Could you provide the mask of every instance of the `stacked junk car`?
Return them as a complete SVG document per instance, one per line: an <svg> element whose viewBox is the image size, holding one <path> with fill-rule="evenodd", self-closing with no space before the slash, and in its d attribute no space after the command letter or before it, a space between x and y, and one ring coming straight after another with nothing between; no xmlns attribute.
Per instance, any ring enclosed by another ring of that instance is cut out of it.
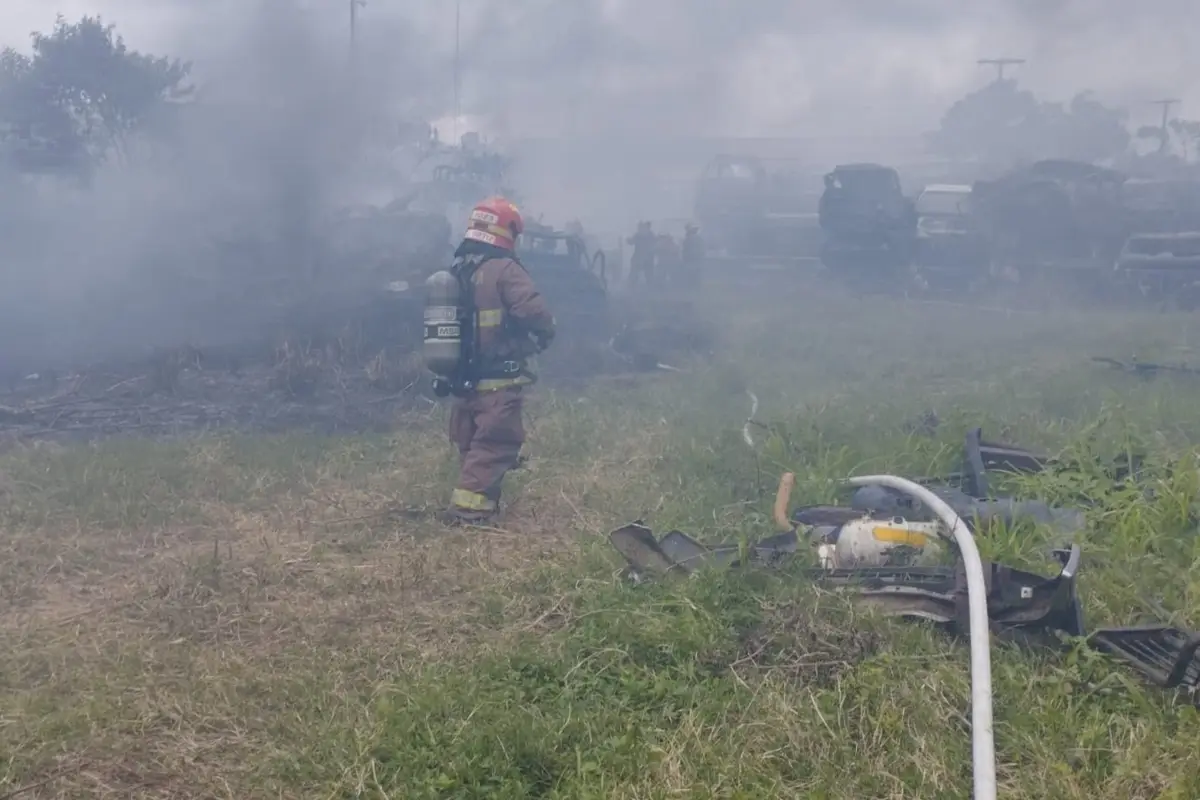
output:
<svg viewBox="0 0 1200 800"><path fill-rule="evenodd" d="M708 262L723 272L744 270L765 262L791 271L805 263L818 263L829 279L859 292L966 299L1000 294L1022 304L1066 296L1108 306L1194 309L1200 302L1200 180L1190 174L1144 177L1081 161L1047 159L1022 165L992 178L975 180L945 172L940 179L905 192L902 172L886 164L861 162L839 164L818 178L796 167L770 167L765 159L728 155L715 158L704 170L697 184L695 214L710 247Z"/></svg>
<svg viewBox="0 0 1200 800"><path fill-rule="evenodd" d="M750 156L719 155L711 160L702 172L697 185L694 215L704 233L713 266L723 272L760 264L793 266L798 262L813 259L819 251L820 237L815 206L817 196L795 165L785 160L770 161Z"/></svg>
<svg viewBox="0 0 1200 800"><path fill-rule="evenodd" d="M1081 162L1055 159L1035 162L994 179L960 184L928 184L917 196L912 218L891 227L894 257L889 267L904 261L908 268L905 281L894 272L877 276L904 291L964 296L1002 292L1029 303L1046 296L1086 298L1091 303L1134 307L1145 303L1192 306L1200 278L1196 246L1200 236L1196 181L1135 179L1117 170ZM879 248L883 203L877 203L875 232L852 239Z"/></svg>

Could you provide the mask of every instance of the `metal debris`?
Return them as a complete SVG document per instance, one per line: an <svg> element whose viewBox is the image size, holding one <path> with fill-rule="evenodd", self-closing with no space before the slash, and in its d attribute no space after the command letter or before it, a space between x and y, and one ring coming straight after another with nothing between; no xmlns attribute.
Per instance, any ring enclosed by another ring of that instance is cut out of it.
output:
<svg viewBox="0 0 1200 800"><path fill-rule="evenodd" d="M1115 369L1141 377L1149 377L1163 373L1169 373L1193 375L1200 375L1200 368L1193 367L1182 364L1165 364L1140 361L1135 357L1126 362L1110 357L1092 357L1093 362L1106 365Z"/></svg>
<svg viewBox="0 0 1200 800"><path fill-rule="evenodd" d="M922 561L923 548L910 534L925 529L914 521L939 521L915 501L883 486L865 485L854 492L849 506L808 506L788 512L793 478L787 473L781 479L774 506L774 520L780 532L757 541L706 545L680 530L672 530L660 539L640 519L612 531L610 541L627 562L626 574L637 583L653 577L692 576L707 568L779 568L805 552L818 557L821 567L799 569L802 578L854 596L855 600L894 617L931 621L953 633L965 634L967 593L962 561L956 550L953 564L927 564ZM1158 688L1183 690L1200 705L1200 634L1165 626L1086 629L1076 587L1081 560L1079 545L1052 551L1061 568L1056 576L1046 577L994 562L984 562L988 619L993 632L1018 641L1060 646L1081 638L1091 648L1116 657ZM1081 510L1058 508L1043 502L991 497L988 471L1038 472L1053 464L1052 459L1012 445L986 442L977 427L966 435L962 472L921 482L951 507L976 535L989 523L1030 520L1074 531L1084 523ZM857 548L849 569L829 554L843 536L879 538L875 547ZM752 447L748 421L743 434ZM753 403L751 421L758 400L750 393Z"/></svg>
<svg viewBox="0 0 1200 800"><path fill-rule="evenodd" d="M1063 636L1084 638L1089 647L1116 657L1157 687L1184 690L1195 701L1200 703L1200 634L1162 626L1086 630L1076 584L1082 557L1079 546L1053 551L1062 569L1050 578L994 562L984 562L989 620L994 633L1019 642L1049 645L1064 644ZM798 572L804 578L837 591L852 593L857 601L895 618L929 621L956 635L965 635L966 586L961 562L945 566L884 565L849 569L807 568ZM638 584L653 577L692 576L707 568L781 567L801 551L806 537L796 529L752 543L702 544L684 532L673 530L659 540L640 519L610 532L610 541L627 562L627 576Z"/></svg>

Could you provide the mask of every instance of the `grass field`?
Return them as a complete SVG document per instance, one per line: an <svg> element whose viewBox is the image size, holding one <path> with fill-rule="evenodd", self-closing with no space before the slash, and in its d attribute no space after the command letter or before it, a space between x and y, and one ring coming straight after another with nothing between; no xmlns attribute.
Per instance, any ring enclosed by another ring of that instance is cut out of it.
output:
<svg viewBox="0 0 1200 800"><path fill-rule="evenodd" d="M928 474L955 462L967 426L1039 449L1109 458L1142 447L1165 467L1153 498L1107 487L1099 471L1037 487L1053 496L1081 490L1102 501L1089 516L1080 584L1090 625L1168 618L1180 626L1200 624L1200 548L1189 521L1200 487L1190 461L1200 434L1200 378L1144 381L1088 363L1092 355L1183 361L1200 336L1196 319L1103 313L1026 316L797 292L732 311L710 307L723 332L719 353L681 374L600 380L583 392L540 387L529 407L529 466L509 479L509 515L501 529L449 531L425 515L443 504L454 479L442 408L401 420L390 438L202 438L179 442L118 441L78 448L30 447L0 455L0 798L664 798L668 797L963 798L970 795L969 684L966 646L918 626L874 618L783 574L716 574L680 584L626 586L604 534L635 516L712 540L768 534L770 500L780 470L797 472L796 502L830 501L838 477L880 471ZM1089 653L1033 654L1005 646L993 652L999 774L1003 798L1200 798L1200 716L1187 702L1141 685L1133 674ZM986 555L1045 570L1053 533L1027 529L980 542ZM741 441L749 387L763 400L756 452Z"/></svg>

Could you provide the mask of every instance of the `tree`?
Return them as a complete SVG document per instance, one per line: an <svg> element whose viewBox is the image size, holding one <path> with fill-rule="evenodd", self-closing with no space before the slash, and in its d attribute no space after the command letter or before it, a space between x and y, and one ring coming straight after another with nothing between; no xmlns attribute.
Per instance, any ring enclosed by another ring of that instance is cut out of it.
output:
<svg viewBox="0 0 1200 800"><path fill-rule="evenodd" d="M945 112L938 130L929 135L931 147L936 151L953 158L1009 159L1019 155L1026 145L1021 139L1039 113L1038 102L1032 93L1018 88L1015 79L997 80L957 101Z"/></svg>
<svg viewBox="0 0 1200 800"><path fill-rule="evenodd" d="M0 127L8 156L20 169L38 171L78 171L113 152L124 153L128 139L170 104L187 98L193 89L185 84L191 65L175 59L150 56L129 49L111 24L106 26L99 17L86 16L72 24L59 15L51 34L33 33L30 56L7 47L0 56Z"/></svg>
<svg viewBox="0 0 1200 800"><path fill-rule="evenodd" d="M1131 139L1126 123L1126 111L1105 107L1088 92L1079 93L1067 104L1040 102L1030 91L1019 89L1014 79L997 80L957 101L945 112L939 129L929 136L930 146L937 152L954 158L971 158L1002 165L1046 158L1068 158L1086 161L1098 161L1117 157L1128 149Z"/></svg>
<svg viewBox="0 0 1200 800"><path fill-rule="evenodd" d="M85 141L67 110L49 100L39 83L31 58L7 48L0 56L0 137L7 160L21 171L32 172L74 170L81 166L87 155Z"/></svg>
<svg viewBox="0 0 1200 800"><path fill-rule="evenodd" d="M1107 107L1094 98L1092 92L1084 91L1074 96L1059 118L1059 123L1054 129L1059 132L1060 155L1086 161L1097 161L1115 158L1126 152L1132 140L1127 124L1128 114L1125 110Z"/></svg>
<svg viewBox="0 0 1200 800"><path fill-rule="evenodd" d="M1200 155L1197 151L1200 147L1200 121L1187 120L1177 118L1170 121L1169 126L1171 133L1179 143L1185 160Z"/></svg>
<svg viewBox="0 0 1200 800"><path fill-rule="evenodd" d="M1157 143L1157 150L1155 154L1162 163L1177 162L1186 162L1191 157L1198 155L1197 146L1200 142L1200 122L1176 118L1169 121L1165 129L1158 125L1148 125L1140 127L1137 131L1137 138Z"/></svg>

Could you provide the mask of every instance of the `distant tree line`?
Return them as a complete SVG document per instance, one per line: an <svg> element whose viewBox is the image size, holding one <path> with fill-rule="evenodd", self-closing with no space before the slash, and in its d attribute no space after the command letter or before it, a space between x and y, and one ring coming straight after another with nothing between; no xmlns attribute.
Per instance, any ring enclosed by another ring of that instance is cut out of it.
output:
<svg viewBox="0 0 1200 800"><path fill-rule="evenodd" d="M987 164L1004 165L1048 158L1062 158L1093 162L1125 163L1134 158L1132 145L1137 139L1157 144L1151 159L1179 162L1198 157L1197 146L1200 142L1200 123L1181 119L1172 120L1165 131L1159 126L1144 126L1131 134L1127 110L1105 106L1089 91L1081 92L1066 103L1040 101L1032 92L1019 87L1015 79L998 79L958 100L944 114L938 129L929 135L930 150L951 158L976 160Z"/></svg>

